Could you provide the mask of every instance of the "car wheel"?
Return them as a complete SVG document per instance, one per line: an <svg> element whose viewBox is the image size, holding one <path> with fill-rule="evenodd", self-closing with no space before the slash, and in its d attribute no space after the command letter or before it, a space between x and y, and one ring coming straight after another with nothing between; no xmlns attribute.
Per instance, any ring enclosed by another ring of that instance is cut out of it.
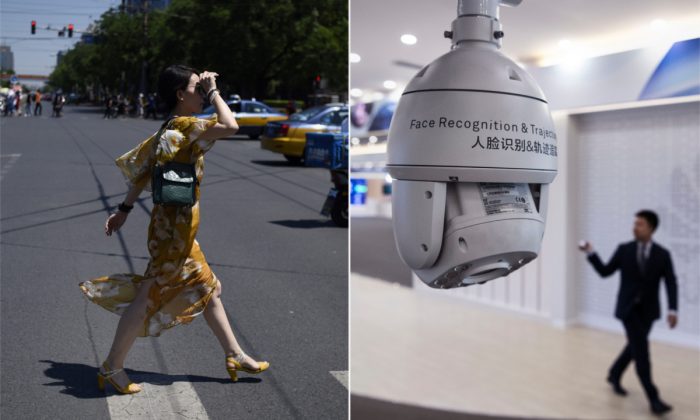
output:
<svg viewBox="0 0 700 420"><path fill-rule="evenodd" d="M285 153L284 157L291 163L296 164L300 164L302 160L302 158L301 156L297 156L287 155Z"/></svg>

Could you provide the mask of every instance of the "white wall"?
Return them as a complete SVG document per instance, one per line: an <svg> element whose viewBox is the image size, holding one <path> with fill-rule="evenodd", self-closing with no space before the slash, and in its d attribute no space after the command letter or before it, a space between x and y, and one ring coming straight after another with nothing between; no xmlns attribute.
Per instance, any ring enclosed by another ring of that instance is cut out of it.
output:
<svg viewBox="0 0 700 420"><path fill-rule="evenodd" d="M618 244L632 239L631 228L637 210L650 207L660 215L661 224L654 239L671 251L679 286L679 325L672 331L662 322L656 324L651 337L657 340L700 348L700 98L693 97L557 112L553 115L558 136L558 175L551 187L546 229L540 256L534 261L507 277L479 285L447 291L430 289L414 276L414 286L418 292L448 294L453 297L500 307L547 320L560 327L577 323L622 333L621 323L613 316L619 281L619 273L603 280L594 272L576 246L582 237L592 242L603 259L608 258ZM665 290L662 288L662 309L666 313Z"/></svg>
<svg viewBox="0 0 700 420"><path fill-rule="evenodd" d="M670 250L679 284L679 325L672 333L664 322L657 323L653 329L657 337L665 340L700 343L700 310L698 289L700 275L700 102L691 102L633 109L591 113L572 116L576 121L578 132L571 149L576 154L579 164L576 190L578 207L574 214L577 231L581 238L589 239L605 261L609 258L618 244L633 239L631 231L635 213L644 207L658 212L661 222L653 239ZM619 284L619 275L602 280L584 260L575 259L576 301L579 320L586 324L607 328L619 328L616 321L610 319ZM666 312L666 292L662 285L662 317Z"/></svg>

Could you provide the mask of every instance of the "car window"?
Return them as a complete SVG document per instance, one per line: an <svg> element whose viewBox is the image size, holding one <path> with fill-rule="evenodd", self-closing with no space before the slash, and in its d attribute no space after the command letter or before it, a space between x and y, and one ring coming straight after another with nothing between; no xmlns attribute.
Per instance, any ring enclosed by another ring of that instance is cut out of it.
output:
<svg viewBox="0 0 700 420"><path fill-rule="evenodd" d="M291 121L306 121L316 116L327 108L324 106L319 106L317 107L309 108L305 110L291 115L289 119Z"/></svg>
<svg viewBox="0 0 700 420"><path fill-rule="evenodd" d="M324 125L328 125L339 126L348 115L348 109L338 109L327 113L321 117L319 123Z"/></svg>
<svg viewBox="0 0 700 420"><path fill-rule="evenodd" d="M252 102L253 103L249 103L245 104L244 108L244 112L255 113L268 113L269 111L266 106L260 103Z"/></svg>
<svg viewBox="0 0 700 420"><path fill-rule="evenodd" d="M230 108L232 112L236 112L237 113L241 112L241 103L239 102L233 102L229 104L229 108Z"/></svg>

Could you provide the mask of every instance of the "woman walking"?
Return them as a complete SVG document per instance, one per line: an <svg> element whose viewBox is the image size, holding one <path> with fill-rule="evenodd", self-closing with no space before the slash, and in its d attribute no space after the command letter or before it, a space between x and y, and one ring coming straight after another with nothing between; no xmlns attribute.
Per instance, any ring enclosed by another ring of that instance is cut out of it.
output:
<svg viewBox="0 0 700 420"><path fill-rule="evenodd" d="M190 322L201 313L221 344L226 356L226 368L232 380L237 381L237 371L259 373L269 368L269 363L264 361L257 362L243 352L233 333L220 298L221 284L210 268L195 238L199 223L199 183L203 177L204 153L212 147L217 139L232 135L239 129L234 116L216 88L216 73L206 71L202 73L184 65L174 65L166 68L159 77L159 94L171 111L171 117L162 128L162 135L153 135L115 161L129 184L129 190L118 211L108 217L105 226L105 234L110 235L124 224L130 211L142 190L149 190L152 171L155 165L170 162L194 164L196 176L195 201L192 206L169 206L154 204L148 234L149 263L144 275L130 274L117 274L95 278L78 284L85 296L91 301L121 316L111 349L98 374L98 387L103 390L105 381L110 382L119 393L128 394L139 392L142 388L129 380L123 369L124 361L136 337L159 336L163 330ZM206 99L216 107L216 113L210 119L199 119L191 115L201 111Z"/></svg>

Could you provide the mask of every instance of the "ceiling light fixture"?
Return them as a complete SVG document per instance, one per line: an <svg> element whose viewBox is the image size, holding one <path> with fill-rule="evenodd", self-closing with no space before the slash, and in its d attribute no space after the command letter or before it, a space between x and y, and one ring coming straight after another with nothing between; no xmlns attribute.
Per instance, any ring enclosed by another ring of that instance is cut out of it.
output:
<svg viewBox="0 0 700 420"><path fill-rule="evenodd" d="M403 34L400 39L402 43L408 45L412 45L416 44L417 40L417 37L411 34Z"/></svg>

